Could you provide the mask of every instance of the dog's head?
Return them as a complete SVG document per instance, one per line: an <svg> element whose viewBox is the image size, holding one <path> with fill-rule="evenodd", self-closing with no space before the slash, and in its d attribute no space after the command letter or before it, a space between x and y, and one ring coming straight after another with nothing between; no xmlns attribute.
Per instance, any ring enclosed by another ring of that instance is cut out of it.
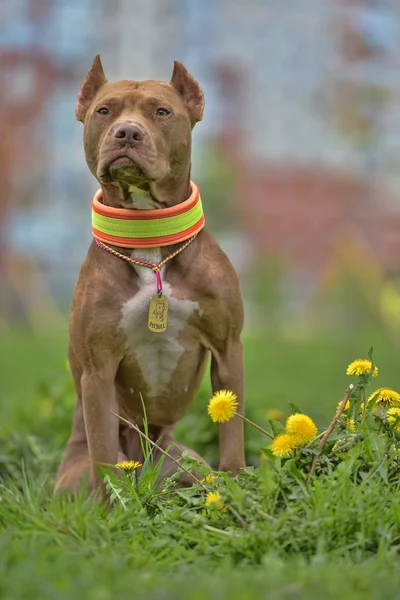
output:
<svg viewBox="0 0 400 600"><path fill-rule="evenodd" d="M191 131L196 123L202 119L204 104L204 95L199 85L180 62L175 62L172 77L169 83L154 81L127 81L107 82L99 56L97 55L81 87L76 106L76 118L84 123L84 144L86 159L90 170L100 183L116 183L126 186L136 186L145 187L152 182L164 180L184 172L189 168L191 148Z"/></svg>

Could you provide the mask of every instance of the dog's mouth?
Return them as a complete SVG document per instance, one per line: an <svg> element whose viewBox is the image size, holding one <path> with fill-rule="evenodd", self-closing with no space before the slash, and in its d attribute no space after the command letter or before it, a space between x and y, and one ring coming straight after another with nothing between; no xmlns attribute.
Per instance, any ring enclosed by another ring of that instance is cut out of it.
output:
<svg viewBox="0 0 400 600"><path fill-rule="evenodd" d="M117 182L121 180L134 182L146 180L146 175L142 167L137 164L132 158L126 155L121 155L110 161L102 170L100 180L106 182Z"/></svg>
<svg viewBox="0 0 400 600"><path fill-rule="evenodd" d="M136 186L153 182L164 177L168 169L168 162L159 157L154 147L138 148L125 147L124 148L107 147L101 150L99 160L97 167L97 177L101 184L112 183L116 183L123 187Z"/></svg>
<svg viewBox="0 0 400 600"><path fill-rule="evenodd" d="M132 159L128 156L126 155L122 155L124 156L120 156L115 159L110 163L109 168L111 170L117 169L123 166L136 166Z"/></svg>

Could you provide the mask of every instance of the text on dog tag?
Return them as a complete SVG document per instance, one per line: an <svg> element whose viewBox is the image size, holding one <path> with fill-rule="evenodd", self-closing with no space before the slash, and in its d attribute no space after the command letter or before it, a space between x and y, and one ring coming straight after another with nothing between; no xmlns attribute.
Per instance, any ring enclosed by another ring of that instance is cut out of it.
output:
<svg viewBox="0 0 400 600"><path fill-rule="evenodd" d="M168 309L168 299L164 296L155 295L150 299L149 312L148 323L148 327L151 331L156 332L161 332L165 331L167 327Z"/></svg>

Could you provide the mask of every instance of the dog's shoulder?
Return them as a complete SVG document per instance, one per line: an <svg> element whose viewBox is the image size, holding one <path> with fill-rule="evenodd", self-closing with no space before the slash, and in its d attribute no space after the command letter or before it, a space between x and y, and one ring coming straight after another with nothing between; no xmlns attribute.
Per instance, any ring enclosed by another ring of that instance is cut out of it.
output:
<svg viewBox="0 0 400 600"><path fill-rule="evenodd" d="M235 296L240 293L240 287L238 275L229 258L225 251L223 251L217 241L206 229L201 232L201 238L199 247L195 252L195 259L193 262L193 276L197 278L203 289L213 290L215 295L222 296L231 295Z"/></svg>
<svg viewBox="0 0 400 600"><path fill-rule="evenodd" d="M213 236L204 229L201 233L200 243L193 254L194 259L191 266L190 275L192 286L196 286L196 291L201 299L201 304L204 308L204 316L206 323L209 315L213 323L211 328L217 336L218 331L222 337L226 336L228 331L235 331L239 334L243 326L244 312L239 279L236 271L227 255L221 248Z"/></svg>

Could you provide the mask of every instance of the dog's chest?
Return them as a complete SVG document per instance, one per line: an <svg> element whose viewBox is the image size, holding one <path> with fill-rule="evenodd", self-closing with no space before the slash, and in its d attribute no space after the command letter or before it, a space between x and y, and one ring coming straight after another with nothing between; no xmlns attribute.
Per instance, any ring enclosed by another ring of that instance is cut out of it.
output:
<svg viewBox="0 0 400 600"><path fill-rule="evenodd" d="M167 387L177 367L179 360L186 349L181 339L181 333L187 325L190 317L194 311L199 310L199 303L190 300L178 298L174 293L174 289L164 278L165 265L161 270L163 293L168 300L168 318L166 331L156 333L148 329L148 321L150 300L156 293L156 276L150 267L134 266L138 276L138 290L132 298L123 304L122 309L121 325L126 337L128 351L135 359L147 384L149 394L153 396L160 395ZM161 261L161 249L144 249L132 251L132 258L154 263Z"/></svg>

